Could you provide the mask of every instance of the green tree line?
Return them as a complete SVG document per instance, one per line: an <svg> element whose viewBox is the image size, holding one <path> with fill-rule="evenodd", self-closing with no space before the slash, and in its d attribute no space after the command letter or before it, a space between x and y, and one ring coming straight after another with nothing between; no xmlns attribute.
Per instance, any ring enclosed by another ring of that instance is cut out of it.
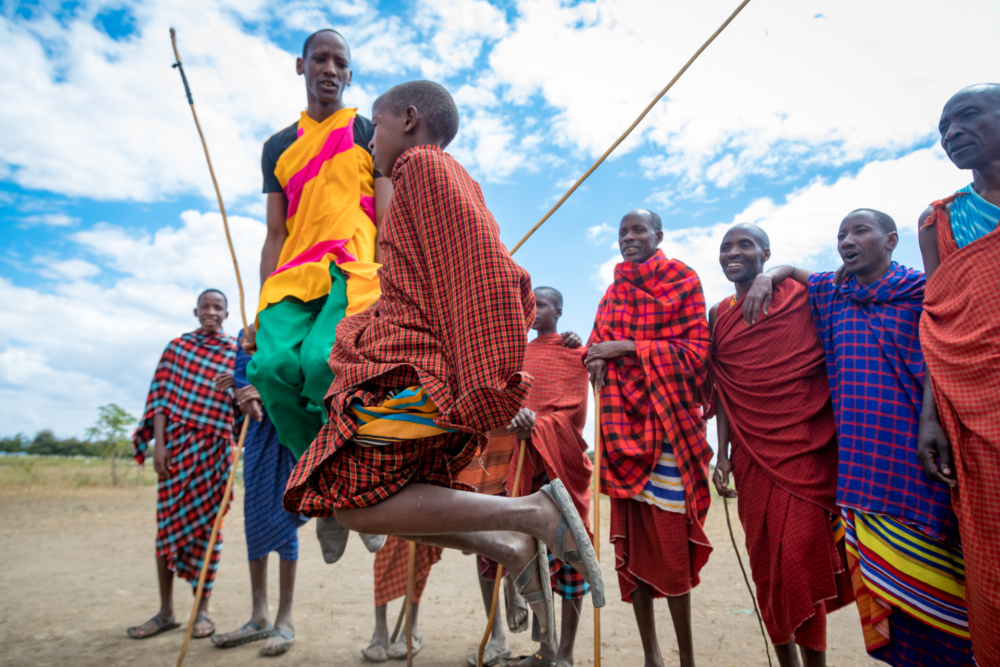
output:
<svg viewBox="0 0 1000 667"><path fill-rule="evenodd" d="M87 429L87 436L84 440L74 437L63 439L58 439L50 429L40 430L32 439L22 433L7 437L0 438L0 452L23 452L30 455L85 456L108 458L113 459L131 456L130 427L136 422L135 418L117 404L109 404L98 408L99 416L95 425Z"/></svg>

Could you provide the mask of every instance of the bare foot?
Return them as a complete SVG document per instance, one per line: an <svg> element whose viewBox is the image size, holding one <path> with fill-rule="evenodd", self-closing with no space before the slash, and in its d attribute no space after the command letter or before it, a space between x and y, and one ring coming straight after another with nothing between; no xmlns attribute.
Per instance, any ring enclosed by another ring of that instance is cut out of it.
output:
<svg viewBox="0 0 1000 667"><path fill-rule="evenodd" d="M193 628L192 637L196 639L207 638L214 634L216 628L213 621L210 618L207 613L202 612L197 614Z"/></svg>
<svg viewBox="0 0 1000 667"><path fill-rule="evenodd" d="M510 533L511 539L511 546L516 554L511 562L510 575L515 581L528 564L536 559L537 547L536 540L522 533ZM547 633L548 616L544 600L528 604L534 613L539 626L540 631L543 635ZM530 594L541 590L542 582L537 569L522 590L519 591L522 596L526 597Z"/></svg>
<svg viewBox="0 0 1000 667"><path fill-rule="evenodd" d="M525 627L529 615L527 606L524 602L521 594L516 591L514 584L514 577L508 573L505 577L503 584L505 589L507 626L511 632L519 632Z"/></svg>

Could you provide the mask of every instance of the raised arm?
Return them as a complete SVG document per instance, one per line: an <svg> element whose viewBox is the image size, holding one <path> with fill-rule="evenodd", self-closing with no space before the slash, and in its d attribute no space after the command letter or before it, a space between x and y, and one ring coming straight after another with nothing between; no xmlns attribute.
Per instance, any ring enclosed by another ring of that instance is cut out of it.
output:
<svg viewBox="0 0 1000 667"><path fill-rule="evenodd" d="M917 443L917 457L928 477L933 480L954 487L957 483L952 464L952 455L950 443L940 423L933 392L930 370L925 365L923 401L920 419ZM924 227L933 209L929 207L920 216L918 224L918 237L926 275L928 280L941 263L937 241L937 231L934 226Z"/></svg>
<svg viewBox="0 0 1000 667"><path fill-rule="evenodd" d="M808 287L812 273L803 269L787 265L783 265L762 273L756 277L752 286L744 299L743 306L744 319L747 326L753 326L760 319L767 316L774 286L789 278Z"/></svg>

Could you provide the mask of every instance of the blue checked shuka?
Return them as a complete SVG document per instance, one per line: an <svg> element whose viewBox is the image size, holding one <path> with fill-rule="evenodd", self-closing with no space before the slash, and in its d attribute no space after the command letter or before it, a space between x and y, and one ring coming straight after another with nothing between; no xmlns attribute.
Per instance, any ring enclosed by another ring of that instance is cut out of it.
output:
<svg viewBox="0 0 1000 667"><path fill-rule="evenodd" d="M279 443L276 429L265 411L261 423L251 420L248 428L244 450L243 474L245 491L244 502L245 528L247 542L248 560L257 560L276 550L281 560L293 561L298 559L298 528L308 520L298 515L287 512L282 505L282 499L287 482L297 461L291 450ZM248 386L246 370L250 357L238 348L235 362L234 380L237 387Z"/></svg>

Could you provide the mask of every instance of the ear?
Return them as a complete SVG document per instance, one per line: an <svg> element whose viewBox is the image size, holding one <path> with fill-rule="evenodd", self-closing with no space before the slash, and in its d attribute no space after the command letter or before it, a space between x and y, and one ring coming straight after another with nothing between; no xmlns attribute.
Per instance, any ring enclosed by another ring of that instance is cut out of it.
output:
<svg viewBox="0 0 1000 667"><path fill-rule="evenodd" d="M300 76L304 75L305 71L305 64L303 58L299 57L296 60L296 74Z"/></svg>
<svg viewBox="0 0 1000 667"><path fill-rule="evenodd" d="M413 105L409 105L405 110L405 121L404 132L412 132L416 127L418 122L420 119L420 115L418 109Z"/></svg>
<svg viewBox="0 0 1000 667"><path fill-rule="evenodd" d="M890 253L895 250L898 244L898 232L893 231L886 235L886 244L885 246Z"/></svg>
<svg viewBox="0 0 1000 667"><path fill-rule="evenodd" d="M556 319L558 319L562 316L563 312L562 308L558 306L555 310Z"/></svg>
<svg viewBox="0 0 1000 667"><path fill-rule="evenodd" d="M223 317L223 320L228 319L229 314L228 310L226 310Z"/></svg>
<svg viewBox="0 0 1000 667"><path fill-rule="evenodd" d="M350 86L352 82L353 72L354 71L350 70L349 69L348 76L346 83L346 86Z"/></svg>
<svg viewBox="0 0 1000 667"><path fill-rule="evenodd" d="M663 234L662 230L660 230L656 232L656 244L658 247L661 243L663 239Z"/></svg>
<svg viewBox="0 0 1000 667"><path fill-rule="evenodd" d="M771 253L770 248L765 248L762 253L762 264L768 262L771 257Z"/></svg>
<svg viewBox="0 0 1000 667"><path fill-rule="evenodd" d="M194 308L192 312L196 319L198 318L198 307Z"/></svg>

